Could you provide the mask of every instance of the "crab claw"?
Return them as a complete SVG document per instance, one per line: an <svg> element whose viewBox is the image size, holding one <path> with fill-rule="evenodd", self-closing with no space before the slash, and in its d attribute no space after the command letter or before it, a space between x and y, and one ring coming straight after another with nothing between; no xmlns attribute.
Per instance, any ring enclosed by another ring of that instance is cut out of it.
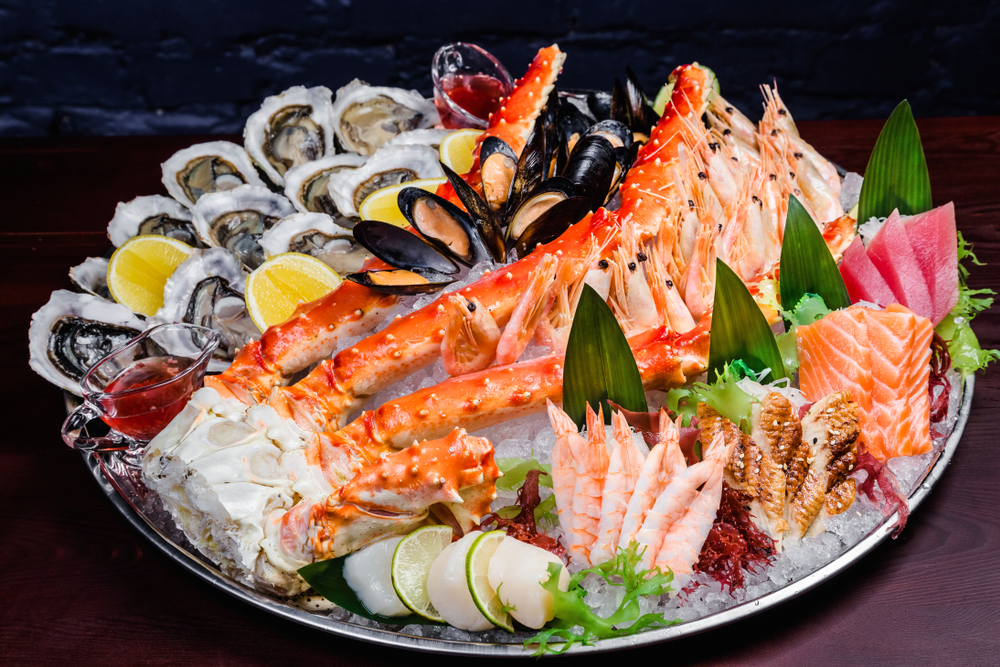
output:
<svg viewBox="0 0 1000 667"><path fill-rule="evenodd" d="M474 298L470 301L458 294L448 297L448 303L451 310L450 318L447 323L441 345L442 360L446 371L452 376L456 376L483 370L491 365L496 357L497 345L501 335L500 329L490 312L478 299Z"/></svg>

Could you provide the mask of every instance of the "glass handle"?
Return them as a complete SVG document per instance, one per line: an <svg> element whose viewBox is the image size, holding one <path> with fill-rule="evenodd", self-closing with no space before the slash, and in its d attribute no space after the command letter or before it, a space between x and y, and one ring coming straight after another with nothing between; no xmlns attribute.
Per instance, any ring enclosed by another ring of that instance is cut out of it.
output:
<svg viewBox="0 0 1000 667"><path fill-rule="evenodd" d="M100 418L100 412L89 403L84 403L71 412L62 425L61 433L64 441L69 447L81 451L94 452L127 450L130 444L126 438L113 430L109 432L107 436L91 437L86 434L86 426L92 421Z"/></svg>

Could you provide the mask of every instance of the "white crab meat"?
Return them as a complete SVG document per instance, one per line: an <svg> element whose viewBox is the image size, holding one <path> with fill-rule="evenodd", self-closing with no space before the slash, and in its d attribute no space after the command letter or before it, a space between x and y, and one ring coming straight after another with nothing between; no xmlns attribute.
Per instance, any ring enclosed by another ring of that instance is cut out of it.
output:
<svg viewBox="0 0 1000 667"><path fill-rule="evenodd" d="M395 592L391 578L391 564L396 547L404 537L391 537L377 542L348 556L344 561L343 573L345 580L367 609L372 613L387 616L406 616L412 612L402 604Z"/></svg>

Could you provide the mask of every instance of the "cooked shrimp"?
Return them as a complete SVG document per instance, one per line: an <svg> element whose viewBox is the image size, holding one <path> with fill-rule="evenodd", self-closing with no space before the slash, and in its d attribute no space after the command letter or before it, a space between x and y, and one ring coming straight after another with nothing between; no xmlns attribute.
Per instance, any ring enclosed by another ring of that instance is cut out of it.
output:
<svg viewBox="0 0 1000 667"><path fill-rule="evenodd" d="M609 465L609 461L602 408L595 414L588 404L587 413L587 439L584 448L574 449L572 453L576 465L577 475L572 504L572 534L567 536L567 550L574 561L583 564L590 564L590 551L596 541L601 514L602 492ZM571 444L582 445L579 441L571 440Z"/></svg>
<svg viewBox="0 0 1000 667"><path fill-rule="evenodd" d="M471 301L458 294L448 297L448 306L451 310L451 316L446 324L441 346L442 359L445 370L453 376L484 370L492 364L496 356L497 345L501 336L501 331L487 308L474 296Z"/></svg>
<svg viewBox="0 0 1000 667"><path fill-rule="evenodd" d="M625 549L636 537L648 512L653 506L657 498L676 475L686 468L686 462L679 444L679 433L676 425L670 421L665 410L661 408L659 440L643 463L623 520L618 545Z"/></svg>
<svg viewBox="0 0 1000 667"><path fill-rule="evenodd" d="M547 411L553 431L557 438L552 451L552 472L553 492L556 499L557 511L560 525L568 541L572 534L572 504L577 478L577 474L573 456L573 451L584 451L587 446L586 439L578 433L576 426L566 413L550 401L547 401Z"/></svg>
<svg viewBox="0 0 1000 667"><path fill-rule="evenodd" d="M594 565L613 559L623 525L623 521L642 469L644 456L633 440L632 431L621 412L615 412L612 418L615 447L610 457L608 471L604 485L601 502L601 516L596 539L590 554L590 560Z"/></svg>
<svg viewBox="0 0 1000 667"><path fill-rule="evenodd" d="M553 254L547 254L543 258L539 266L532 274L529 284L519 299L498 343L496 351L496 360L499 365L507 365L516 362L533 336L539 323L551 306L555 298L553 287L559 261Z"/></svg>

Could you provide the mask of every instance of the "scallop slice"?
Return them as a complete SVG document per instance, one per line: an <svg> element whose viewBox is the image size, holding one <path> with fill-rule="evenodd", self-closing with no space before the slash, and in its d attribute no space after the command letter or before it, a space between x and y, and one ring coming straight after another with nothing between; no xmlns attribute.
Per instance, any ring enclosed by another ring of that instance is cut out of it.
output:
<svg viewBox="0 0 1000 667"><path fill-rule="evenodd" d="M341 171L355 169L361 166L367 161L367 157L351 153L329 156L301 165L290 170L285 175L285 194L299 212L306 213L324 213L334 218L342 217L328 189L330 178Z"/></svg>
<svg viewBox="0 0 1000 667"><path fill-rule="evenodd" d="M367 609L374 614L386 616L406 616L412 613L400 600L396 594L392 583L391 570L392 559L396 548L404 537L400 536L381 540L346 557L343 568L344 579Z"/></svg>
<svg viewBox="0 0 1000 667"><path fill-rule="evenodd" d="M108 226L108 237L117 248L133 237L140 235L163 235L182 241L194 247L206 247L199 238L192 222L192 214L188 209L173 199L159 195L137 197L128 202L121 202L117 205L114 216Z"/></svg>
<svg viewBox="0 0 1000 667"><path fill-rule="evenodd" d="M357 242L351 230L336 225L330 216L322 213L298 213L280 220L260 237L259 243L268 258L286 252L298 252L313 256L326 264L342 275L359 271L362 267L373 255Z"/></svg>
<svg viewBox="0 0 1000 667"><path fill-rule="evenodd" d="M338 90L331 112L335 131L342 146L350 151L366 155L372 155L392 139L405 132L433 126L439 122L439 116L433 101L423 98L418 92L388 87L374 87L356 79Z"/></svg>
<svg viewBox="0 0 1000 667"><path fill-rule="evenodd" d="M508 537L501 542L489 562L487 577L490 587L496 591L503 604L510 609L510 614L521 624L534 629L539 629L553 617L553 596L540 585L549 579L548 566L553 563L562 565L558 588L563 591L568 590L570 575L558 557L543 549Z"/></svg>
<svg viewBox="0 0 1000 667"><path fill-rule="evenodd" d="M438 151L428 146L414 145L385 146L379 150L362 166L356 169L340 171L330 177L328 188L339 211L344 215L357 216L359 207L366 197L377 190L393 185L419 179L438 178L444 175L440 165Z"/></svg>
<svg viewBox="0 0 1000 667"><path fill-rule="evenodd" d="M285 185L284 176L288 170L310 161L334 154L331 91L323 86L309 88L295 86L278 95L266 98L258 111L248 118L244 131L244 146L254 161L276 185Z"/></svg>
<svg viewBox="0 0 1000 667"><path fill-rule="evenodd" d="M265 186L258 175L249 156L242 146L226 141L215 141L194 145L177 152L161 165L163 183L170 195L185 206L192 207L202 195L220 191L230 190L245 184Z"/></svg>
<svg viewBox="0 0 1000 667"><path fill-rule="evenodd" d="M227 248L238 256L244 265L252 269L258 267L265 259L263 250L258 242L264 232L280 220L294 213L294 208L286 198L261 187L245 185L233 190L208 194L199 199L193 210L194 225L200 238L210 246Z"/></svg>
<svg viewBox="0 0 1000 667"><path fill-rule="evenodd" d="M477 531L468 534L445 548L431 566L427 581L427 592L431 602L442 618L456 628L471 631L480 631L494 628L493 624L480 612L470 593L466 573L466 556L473 543L481 534Z"/></svg>

